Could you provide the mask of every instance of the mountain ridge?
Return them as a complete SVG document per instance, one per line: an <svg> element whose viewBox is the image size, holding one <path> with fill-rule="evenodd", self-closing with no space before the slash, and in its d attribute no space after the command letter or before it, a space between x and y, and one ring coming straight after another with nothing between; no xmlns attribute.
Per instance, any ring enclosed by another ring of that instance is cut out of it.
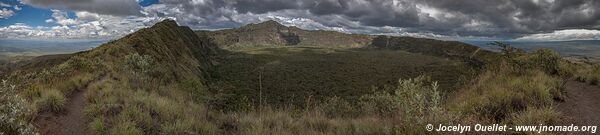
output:
<svg viewBox="0 0 600 135"><path fill-rule="evenodd" d="M306 30L293 26L285 26L273 20L269 20L261 23L250 24L237 28L212 31L197 30L196 32L200 35L209 35L214 38L216 43L221 47L227 48L252 47L295 46L300 45L307 46L330 47L357 48L364 47L368 45L373 36L369 35L353 34L348 34L334 31L314 30Z"/></svg>
<svg viewBox="0 0 600 135"><path fill-rule="evenodd" d="M414 53L419 53L441 57L450 57L455 58L470 59L474 58L478 61L491 61L496 55L492 52L487 50L483 50L476 46L457 41L446 41L433 39L402 36L369 35L361 34L348 34L335 31L315 30L306 30L293 26L285 26L273 20L269 20L264 22L254 24L250 24L237 28L228 29L213 31L206 31L200 30L194 31L199 35L207 35L212 38L218 46L222 48L235 50L237 48L266 47L304 46L332 48L385 48L390 49L403 50Z"/></svg>

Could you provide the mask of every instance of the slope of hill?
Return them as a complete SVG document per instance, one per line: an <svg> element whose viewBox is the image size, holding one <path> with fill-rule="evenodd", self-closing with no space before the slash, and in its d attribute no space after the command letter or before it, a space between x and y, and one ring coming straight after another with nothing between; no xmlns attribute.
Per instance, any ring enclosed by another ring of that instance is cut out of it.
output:
<svg viewBox="0 0 600 135"><path fill-rule="evenodd" d="M414 53L418 53L442 57L453 58L472 59L484 62L487 61L493 61L497 59L499 55L491 51L482 49L476 46L456 41L444 41L424 38L404 37L378 36L374 38L370 47L380 48L384 48L398 50L403 50Z"/></svg>
<svg viewBox="0 0 600 135"><path fill-rule="evenodd" d="M498 72L488 71L479 76L484 69L472 63L485 64L501 56L497 53L486 51L464 43L420 38L355 35L332 32L303 30L293 27L285 27L273 21L245 26L241 28L211 32L203 31L194 31L171 20L166 20L90 50L63 57L47 57L50 62L31 62L11 72L10 81L20 85L16 87L33 111L27 118L35 123L43 134L70 134L60 126L70 125L76 127L75 134L91 132L95 134L290 134L383 134L422 133L424 122L444 123L462 122L460 118L501 123L514 121L507 116L529 117L522 113L527 106L547 108L553 97L560 97L559 79L534 67L519 67L510 63L501 63ZM529 63L543 62L548 54L542 51L539 55L516 57ZM528 95L511 97L498 97L493 93L485 93L489 88L494 93L521 88L535 88L536 92L523 91L511 91L501 96ZM533 93L541 99L531 100L527 98ZM526 75L516 71L529 68ZM539 105L528 101L545 101ZM498 107L511 109L498 111ZM481 102L490 99L494 102ZM415 111L415 113L397 113ZM417 123L411 126L405 123ZM497 116L492 119L486 116Z"/></svg>
<svg viewBox="0 0 600 135"><path fill-rule="evenodd" d="M109 42L91 50L77 53L66 57L39 57L32 60L47 58L53 62L41 62L31 61L10 72L8 79L13 83L17 84L18 89L23 90L19 93L30 103L36 123L43 134L70 134L59 128L48 127L42 125L56 125L61 115L69 115L71 111L81 112L85 111L86 116L91 118L104 117L111 119L116 115L124 112L118 111L111 113L105 112L117 108L106 107L116 105L121 108L131 105L128 98L124 93L134 93L138 91L158 92L171 94L179 92L179 84L183 82L193 82L191 86L198 90L207 89L206 84L208 73L213 64L211 58L216 52L216 46L211 43L208 37L197 36L192 30L187 27L177 25L175 21L165 20L149 28L145 28L114 41ZM76 96L83 96L87 97L80 102L87 102L84 110L76 110L68 109L67 114L62 113L69 99L84 99ZM86 123L75 123L85 127ZM111 95L116 93L125 92L118 95ZM193 100L187 98L177 97L183 99ZM174 100L174 96L168 100Z"/></svg>
<svg viewBox="0 0 600 135"><path fill-rule="evenodd" d="M347 34L333 31L313 30L304 30L293 26L289 27L282 25L275 21L268 21L256 24L250 24L239 28L213 31L195 31L199 34L206 34L214 37L216 43L225 48L255 47L294 46L308 46L331 47L335 47L356 48L363 47L369 44L373 36L354 34Z"/></svg>

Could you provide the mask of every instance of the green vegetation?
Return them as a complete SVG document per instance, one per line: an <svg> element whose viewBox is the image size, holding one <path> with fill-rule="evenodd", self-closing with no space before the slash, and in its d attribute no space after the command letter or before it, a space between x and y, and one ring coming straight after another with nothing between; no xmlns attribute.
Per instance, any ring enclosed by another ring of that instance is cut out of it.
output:
<svg viewBox="0 0 600 135"><path fill-rule="evenodd" d="M592 85L600 85L600 65L596 64L581 64L581 67L576 70L574 75L577 81L584 82L588 83Z"/></svg>
<svg viewBox="0 0 600 135"><path fill-rule="evenodd" d="M24 100L18 96L16 96L15 86L10 84L7 80L2 80L0 87L0 134L15 134L32 135L36 134L35 129L27 120L26 115L31 112L26 106L26 104Z"/></svg>
<svg viewBox="0 0 600 135"><path fill-rule="evenodd" d="M19 91L7 94L22 96L24 101L1 95L1 101L27 103L19 106L32 111L18 111L17 115L9 114L20 120L28 120L38 114L60 112L75 92L84 90L86 125L94 134L412 134L435 133L425 131L424 125L428 123L458 123L551 124L557 122L562 116L555 108L555 102L563 99L565 78L573 76L594 83L592 77L583 76L599 68L582 70L579 65L562 60L558 54L550 50L540 50L528 53L501 43L494 44L503 48L501 53L489 52L464 43L405 37L350 35L321 31L304 31L296 28L280 26L270 22L252 25L238 29L211 32L203 31L192 32L189 28L179 26L173 21L165 21L88 51L72 55L66 60L36 69L26 68L12 72L9 77L20 85L14 87ZM21 130L22 125L5 128L11 131ZM356 39L337 43L332 44L344 39ZM220 46L229 50L221 50L215 47Z"/></svg>
<svg viewBox="0 0 600 135"><path fill-rule="evenodd" d="M24 83L28 85L21 86L25 90L20 94L34 104L31 109L39 113L48 111L53 112L60 112L67 100L66 98L74 92L84 88L89 83L102 74L102 70L98 70L87 61L72 59L62 64L58 65L54 68L42 70L42 72L36 72L30 73L25 76L13 76L16 77L39 76L39 80ZM71 71L76 68L78 71L67 74L62 71ZM27 80L27 78L15 78L20 81ZM89 72L94 71L96 72Z"/></svg>
<svg viewBox="0 0 600 135"><path fill-rule="evenodd" d="M57 112L62 110L64 105L66 102L64 95L57 90L47 90L42 92L41 96L38 101L37 99L35 102L36 107L41 111L45 111L46 110L50 111Z"/></svg>
<svg viewBox="0 0 600 135"><path fill-rule="evenodd" d="M223 55L221 59L216 61L221 64L216 65L212 78L216 80L212 85L212 93L219 93L219 95L212 98L210 102L219 109L232 110L237 109L246 104L256 106L263 104L278 106L299 106L304 107L308 99L319 102L327 98L336 96L345 100L356 101L363 95L380 91L372 88L387 85L393 85L398 78L410 78L425 74L440 82L440 91L451 92L455 89L473 73L472 68L462 62L444 59L438 57L409 53L398 50L360 49L335 49L304 47L283 47L281 48L268 48L244 50L239 50L233 53Z"/></svg>
<svg viewBox="0 0 600 135"><path fill-rule="evenodd" d="M504 58L486 69L486 71L481 74L468 86L463 89L459 93L450 103L450 109L456 112L461 112L465 123L500 123L520 125L543 124L547 125L556 124L562 117L561 113L554 109L556 102L564 99L564 87L565 80L572 72L571 68L566 68L569 63L561 59L555 52L548 50L538 50L531 54L524 53L524 52L506 45L498 45L502 47Z"/></svg>
<svg viewBox="0 0 600 135"><path fill-rule="evenodd" d="M293 26L289 27L282 25L275 21L266 21L266 22L255 24L251 24L235 29L229 29L217 31L196 31L197 35L210 36L220 48L237 50L238 49L249 49L257 47L272 47L295 46L310 46L324 48L360 48L368 46L373 36L357 34L348 34L332 31L314 30L304 30Z"/></svg>

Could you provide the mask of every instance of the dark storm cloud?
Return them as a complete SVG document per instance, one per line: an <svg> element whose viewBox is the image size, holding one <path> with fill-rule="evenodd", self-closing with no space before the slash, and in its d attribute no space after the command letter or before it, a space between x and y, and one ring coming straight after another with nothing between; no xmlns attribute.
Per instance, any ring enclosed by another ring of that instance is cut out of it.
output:
<svg viewBox="0 0 600 135"><path fill-rule="evenodd" d="M590 0L566 0L546 1L542 0L528 1L522 0L498 1L480 0L458 1L450 1L424 0L425 4L435 7L445 12L465 15L469 18L463 18L466 20L478 20L491 23L502 32L509 34L511 33L520 34L527 34L543 32L549 32L554 30L578 28L579 29L598 29L600 25L598 21L600 13L600 1Z"/></svg>
<svg viewBox="0 0 600 135"><path fill-rule="evenodd" d="M600 25L600 1L589 0L461 0L351 0L233 0L224 2L219 0L189 1L166 0L162 3L173 4L179 4L184 13L190 13L206 19L227 18L233 15L246 13L259 14L278 12L288 10L307 11L311 14L291 15L298 17L312 18L327 26L340 27L351 27L344 24L337 24L329 22L344 22L340 21L317 19L321 17L339 16L346 21L354 21L363 26L381 27L386 26L399 27L408 32L429 32L447 35L470 36L491 36L516 37L529 34L565 29L598 29Z"/></svg>
<svg viewBox="0 0 600 135"><path fill-rule="evenodd" d="M135 0L21 0L22 3L42 8L50 8L67 10L84 11L101 14L121 16L136 15L140 15L141 8Z"/></svg>
<svg viewBox="0 0 600 135"><path fill-rule="evenodd" d="M376 33L388 30L387 26L399 29L403 32L422 33L430 33L451 36L475 36L509 38L516 38L531 34L548 33L558 30L571 29L600 29L600 0L594 0L224 0L161 0L159 4L144 8L145 11L176 18L179 23L194 28L225 28L263 21L266 17L281 16L289 18L304 18L312 20L319 24L305 26L314 26L346 29L350 31L356 31L370 33ZM124 15L133 14L141 9L134 1L108 0L82 0L73 2L69 0L22 0L26 3L42 7L61 8L80 10L103 14Z"/></svg>

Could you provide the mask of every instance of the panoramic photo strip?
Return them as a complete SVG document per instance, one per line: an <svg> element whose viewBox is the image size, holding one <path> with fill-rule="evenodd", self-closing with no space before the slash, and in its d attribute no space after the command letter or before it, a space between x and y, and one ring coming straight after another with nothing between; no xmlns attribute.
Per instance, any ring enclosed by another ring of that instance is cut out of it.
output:
<svg viewBox="0 0 600 135"><path fill-rule="evenodd" d="M515 135L577 135L596 134L600 121L600 0L0 0L0 135L444 135L448 134Z"/></svg>

